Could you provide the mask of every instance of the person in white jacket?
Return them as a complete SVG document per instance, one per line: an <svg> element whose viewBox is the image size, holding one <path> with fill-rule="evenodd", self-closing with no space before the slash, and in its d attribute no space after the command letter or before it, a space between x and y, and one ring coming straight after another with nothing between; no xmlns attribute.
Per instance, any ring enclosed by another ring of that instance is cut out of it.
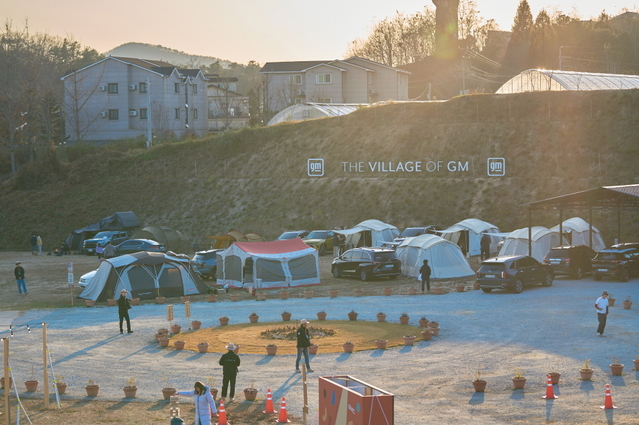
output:
<svg viewBox="0 0 639 425"><path fill-rule="evenodd" d="M194 385L194 390L190 391L178 391L177 394L184 396L193 396L195 399L195 425L211 425L211 416L217 413L216 406L208 386L205 386L202 382L198 381Z"/></svg>

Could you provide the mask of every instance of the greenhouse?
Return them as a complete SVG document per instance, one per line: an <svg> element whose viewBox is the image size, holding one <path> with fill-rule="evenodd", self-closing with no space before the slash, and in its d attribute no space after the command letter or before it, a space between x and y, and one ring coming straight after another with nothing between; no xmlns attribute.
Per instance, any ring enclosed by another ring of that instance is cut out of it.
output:
<svg viewBox="0 0 639 425"><path fill-rule="evenodd" d="M496 93L499 94L516 93L537 91L592 90L611 90L634 89L639 88L639 75L606 74L602 73L591 73L568 71L533 69L522 72L505 83L502 86Z"/></svg>
<svg viewBox="0 0 639 425"><path fill-rule="evenodd" d="M309 103L302 103L298 104L295 104L279 112L269 121L267 125L272 125L284 122L295 121L300 121L328 117L332 117L350 114L363 105L357 104L331 104Z"/></svg>

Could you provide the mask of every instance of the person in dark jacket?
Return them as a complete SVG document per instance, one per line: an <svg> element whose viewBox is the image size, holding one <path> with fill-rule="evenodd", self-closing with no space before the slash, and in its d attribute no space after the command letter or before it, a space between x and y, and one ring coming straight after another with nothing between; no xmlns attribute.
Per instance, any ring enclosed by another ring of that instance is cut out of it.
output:
<svg viewBox="0 0 639 425"><path fill-rule="evenodd" d="M227 353L223 354L218 363L223 367L223 378L221 398L225 399L227 395L227 390L230 385L228 393L230 397L230 401L233 401L235 390L236 378L240 364L240 358L234 351L236 348L235 344L230 343L225 347L228 351Z"/></svg>
<svg viewBox="0 0 639 425"><path fill-rule="evenodd" d="M480 241L481 253L481 260L487 259L490 258L490 253L491 237L486 233L484 233Z"/></svg>
<svg viewBox="0 0 639 425"><path fill-rule="evenodd" d="M130 301L127 297L127 289L121 289L120 296L117 302L118 306L119 322L120 333L123 334L123 320L126 320L127 328L127 333L131 334L133 332L131 329L130 319L128 311L131 307Z"/></svg>
<svg viewBox="0 0 639 425"><path fill-rule="evenodd" d="M311 344L310 338L310 334L308 330L308 322L305 318L300 321L300 326L297 331L297 355L296 362L295 366L296 372L300 372L299 365L301 358L303 353L306 365L306 367L308 372L313 372L310 366L309 359L309 353L308 348Z"/></svg>
<svg viewBox="0 0 639 425"><path fill-rule="evenodd" d="M25 273L20 261L15 263L14 274L17 284L19 296L23 294L27 295L28 294L25 281Z"/></svg>
<svg viewBox="0 0 639 425"><path fill-rule="evenodd" d="M32 234L34 235L30 238L31 252L32 255L37 255L37 236L36 234Z"/></svg>
<svg viewBox="0 0 639 425"><path fill-rule="evenodd" d="M428 260L423 260L423 264L420 270L422 284L421 289L423 294L424 292L425 284L427 290L430 291L430 283L431 269L429 265L428 264Z"/></svg>

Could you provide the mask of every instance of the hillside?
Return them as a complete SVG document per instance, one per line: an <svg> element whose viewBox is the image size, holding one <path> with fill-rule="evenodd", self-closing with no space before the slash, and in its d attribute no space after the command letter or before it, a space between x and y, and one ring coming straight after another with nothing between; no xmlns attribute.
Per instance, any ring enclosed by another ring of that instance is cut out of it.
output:
<svg viewBox="0 0 639 425"><path fill-rule="evenodd" d="M172 226L201 244L205 235L222 234L232 229L257 232L272 239L284 230L348 227L371 217L402 227L421 224L434 224L443 228L471 216L489 221L507 232L527 225L528 212L520 204L604 185L639 183L639 90L623 91L531 93L512 95L481 95L458 97L446 102L393 104L364 108L348 116L232 132L208 138L160 145L148 150L87 149L91 154L69 156L77 159L62 167L24 166L17 178L0 188L0 246L27 248L29 235L35 231L42 235L46 244L65 238L70 231L118 211L134 211L143 223ZM592 221L601 230L606 242L611 242L617 232L617 213L610 211L594 211ZM622 212L622 240L639 239L638 214ZM557 211L533 212L533 224L549 226L559 223ZM487 176L487 158L505 159L505 177ZM316 158L324 160L324 177L308 177L308 160ZM563 211L564 219L579 215L588 220L587 211ZM422 171L414 171L418 160Z"/></svg>
<svg viewBox="0 0 639 425"><path fill-rule="evenodd" d="M227 67L232 62L209 56L194 55L173 49L158 45L153 45L145 43L129 42L116 47L105 53L105 55L147 59L154 60L161 60L177 66L204 67L219 61L223 67Z"/></svg>

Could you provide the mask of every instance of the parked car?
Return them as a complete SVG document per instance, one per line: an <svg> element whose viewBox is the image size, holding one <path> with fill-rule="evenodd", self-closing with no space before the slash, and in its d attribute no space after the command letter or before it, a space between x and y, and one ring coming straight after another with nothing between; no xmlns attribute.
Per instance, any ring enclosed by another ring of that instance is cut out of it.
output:
<svg viewBox="0 0 639 425"><path fill-rule="evenodd" d="M147 239L131 239L121 243L115 247L115 255L117 256L134 253L142 251L157 252L166 252L165 245L159 242L153 240Z"/></svg>
<svg viewBox="0 0 639 425"><path fill-rule="evenodd" d="M285 240L297 238L305 238L309 233L308 231L304 230L298 230L296 231L286 231L281 234L277 239L278 240Z"/></svg>
<svg viewBox="0 0 639 425"><path fill-rule="evenodd" d="M129 239L131 237L127 231L102 231L97 233L94 237L90 239L86 239L83 243L83 249L86 255L91 255L95 254L95 249L98 244L103 247L109 242L114 246L118 245L123 242Z"/></svg>
<svg viewBox="0 0 639 425"><path fill-rule="evenodd" d="M521 293L524 286L539 283L546 287L552 286L554 278L554 272L553 267L547 264L543 264L532 257L524 255L513 255L511 256L500 256L484 260L477 272L477 279L482 291L487 293L495 289L502 289L511 290L516 293Z"/></svg>
<svg viewBox="0 0 639 425"><path fill-rule="evenodd" d="M335 277L348 276L358 276L363 281L367 281L374 277L388 277L395 280L401 273L401 262L398 258L394 250L385 248L369 247L352 248L334 259L332 263L332 273Z"/></svg>
<svg viewBox="0 0 639 425"><path fill-rule="evenodd" d="M307 235L303 240L305 243L314 248L318 251L320 256L324 255L328 252L332 252L333 248L332 240L334 232L330 230L314 230Z"/></svg>
<svg viewBox="0 0 639 425"><path fill-rule="evenodd" d="M605 276L611 276L619 279L623 282L627 282L630 276L639 273L639 250L632 248L619 249L611 248L598 252L591 262L593 276L596 281L600 280Z"/></svg>
<svg viewBox="0 0 639 425"><path fill-rule="evenodd" d="M410 237L414 237L419 236L423 234L430 233L435 233L435 226L431 225L423 227L410 227L406 228L402 231L398 237L394 238L394 242L400 243L404 240Z"/></svg>
<svg viewBox="0 0 639 425"><path fill-rule="evenodd" d="M581 279L584 273L590 273L592 268L591 263L592 258L597 254L590 247L583 245L570 245L568 246L558 246L551 248L544 258L543 263L551 265L556 275L560 274L573 276L577 279Z"/></svg>
<svg viewBox="0 0 639 425"><path fill-rule="evenodd" d="M639 242L627 242L625 243L620 243L612 245L610 248L615 249L624 249L633 248L639 251Z"/></svg>
<svg viewBox="0 0 639 425"><path fill-rule="evenodd" d="M197 251L191 261L192 267L193 269L201 278L216 279L217 265L217 253L223 251L223 249L213 249L209 250Z"/></svg>
<svg viewBox="0 0 639 425"><path fill-rule="evenodd" d="M82 275L80 278L78 283L80 288L84 288L89 285L94 277L98 270L96 269Z"/></svg>

